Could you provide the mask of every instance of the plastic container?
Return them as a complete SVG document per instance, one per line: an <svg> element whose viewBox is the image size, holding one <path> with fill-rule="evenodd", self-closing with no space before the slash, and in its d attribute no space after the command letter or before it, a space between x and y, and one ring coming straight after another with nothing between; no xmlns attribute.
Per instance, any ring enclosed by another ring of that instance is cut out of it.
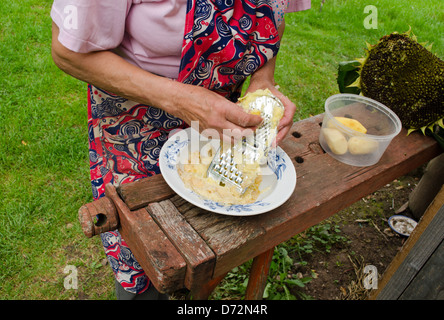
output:
<svg viewBox="0 0 444 320"><path fill-rule="evenodd" d="M377 163L394 137L399 133L402 127L401 122L396 114L384 105L372 99L363 96L351 94L337 94L328 98L325 103L325 113L319 138L321 147L330 155L337 160L347 164L360 167L373 165Z"/></svg>

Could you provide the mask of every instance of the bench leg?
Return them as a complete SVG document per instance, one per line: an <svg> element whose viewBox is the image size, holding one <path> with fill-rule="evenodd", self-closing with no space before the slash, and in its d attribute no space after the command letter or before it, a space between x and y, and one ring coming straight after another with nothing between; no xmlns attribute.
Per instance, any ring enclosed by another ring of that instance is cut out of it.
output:
<svg viewBox="0 0 444 320"><path fill-rule="evenodd" d="M267 282L268 274L272 259L274 251L274 246L273 248L265 252L254 258L251 269L245 297L246 300L258 300L262 299L263 293Z"/></svg>
<svg viewBox="0 0 444 320"><path fill-rule="evenodd" d="M274 246L273 248L259 255L253 259L253 261L250 272L250 275L246 291L245 300L258 300L262 299L263 293L267 282L268 274L272 259L274 251ZM213 279L207 283L198 290L191 292L192 298L194 300L206 300L223 279L225 278L226 274L220 276Z"/></svg>
<svg viewBox="0 0 444 320"><path fill-rule="evenodd" d="M191 292L192 298L194 300L207 300L210 295L213 291L225 277L227 275L225 274L222 275L211 280L197 290Z"/></svg>

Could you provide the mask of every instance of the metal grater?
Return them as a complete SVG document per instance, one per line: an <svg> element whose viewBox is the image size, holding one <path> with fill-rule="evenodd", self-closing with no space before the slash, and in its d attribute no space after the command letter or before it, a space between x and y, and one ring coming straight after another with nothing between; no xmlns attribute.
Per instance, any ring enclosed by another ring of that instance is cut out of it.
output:
<svg viewBox="0 0 444 320"><path fill-rule="evenodd" d="M212 160L207 171L207 175L218 181L220 185L224 186L228 184L236 187L240 194L244 194L251 184L245 185L246 176L238 169L239 159L245 163L257 163L261 164L265 162L268 156L268 153L277 134L277 125L280 119L276 119L275 123L272 123L274 113L277 111L276 108L281 108L283 113L284 106L279 99L266 90L263 95L259 96L249 103L246 109L250 113L259 111L263 121L255 133L247 137L245 137L228 150L224 152L219 148ZM242 155L241 160L235 155Z"/></svg>

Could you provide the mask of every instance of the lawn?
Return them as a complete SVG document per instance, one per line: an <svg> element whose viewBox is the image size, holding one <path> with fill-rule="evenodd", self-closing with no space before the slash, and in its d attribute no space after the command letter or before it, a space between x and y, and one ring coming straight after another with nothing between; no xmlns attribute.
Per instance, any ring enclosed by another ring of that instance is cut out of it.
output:
<svg viewBox="0 0 444 320"><path fill-rule="evenodd" d="M0 8L0 183L0 299L114 299L113 282L109 266L103 266L105 257L98 237L88 239L84 237L77 219L77 212L80 206L92 200L89 177L87 133L86 85L60 71L52 62L50 45L51 37L50 0L13 0L4 2ZM292 99L299 108L294 120L299 120L323 112L323 103L327 97L338 92L336 81L337 66L339 62L363 56L366 42L373 44L382 36L393 31L405 32L411 27L420 42L434 43L431 51L444 58L444 3L440 0L411 1L389 0L373 0L368 3L356 0L326 0L321 9L321 0L314 0L310 11L289 14L286 18L286 31L280 51L276 72L276 79L282 91ZM79 279L78 289L66 289L64 268L70 265L77 267ZM370 13L364 13L364 9L369 3L377 9L376 29L367 29L363 23ZM282 256L285 249L277 252Z"/></svg>

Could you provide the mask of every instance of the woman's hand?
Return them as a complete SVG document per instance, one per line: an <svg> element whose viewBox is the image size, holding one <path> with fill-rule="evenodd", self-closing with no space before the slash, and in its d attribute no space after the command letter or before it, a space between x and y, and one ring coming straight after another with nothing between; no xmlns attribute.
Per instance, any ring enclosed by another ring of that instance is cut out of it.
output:
<svg viewBox="0 0 444 320"><path fill-rule="evenodd" d="M249 86L246 92L253 92L259 89L264 89L268 88L278 99L280 99L285 109L284 114L278 125L278 133L276 139L276 144L280 143L288 133L293 123L293 118L296 111L296 105L276 88L274 80L274 68L275 58L272 58L266 65L260 69L251 77Z"/></svg>
<svg viewBox="0 0 444 320"><path fill-rule="evenodd" d="M171 83L170 99L160 104L169 112L180 118L190 125L194 121L198 121L199 131L205 135L214 137L215 133L227 141L245 136L252 133L262 121L261 116L249 114L238 105L228 100L216 93L202 87L184 84L173 81Z"/></svg>
<svg viewBox="0 0 444 320"><path fill-rule="evenodd" d="M283 140L290 130L293 124L293 118L297 108L295 104L287 97L280 92L276 87L270 88L270 90L276 97L280 99L283 104L285 109L284 114L278 125L278 133L276 139L276 144L279 144Z"/></svg>

